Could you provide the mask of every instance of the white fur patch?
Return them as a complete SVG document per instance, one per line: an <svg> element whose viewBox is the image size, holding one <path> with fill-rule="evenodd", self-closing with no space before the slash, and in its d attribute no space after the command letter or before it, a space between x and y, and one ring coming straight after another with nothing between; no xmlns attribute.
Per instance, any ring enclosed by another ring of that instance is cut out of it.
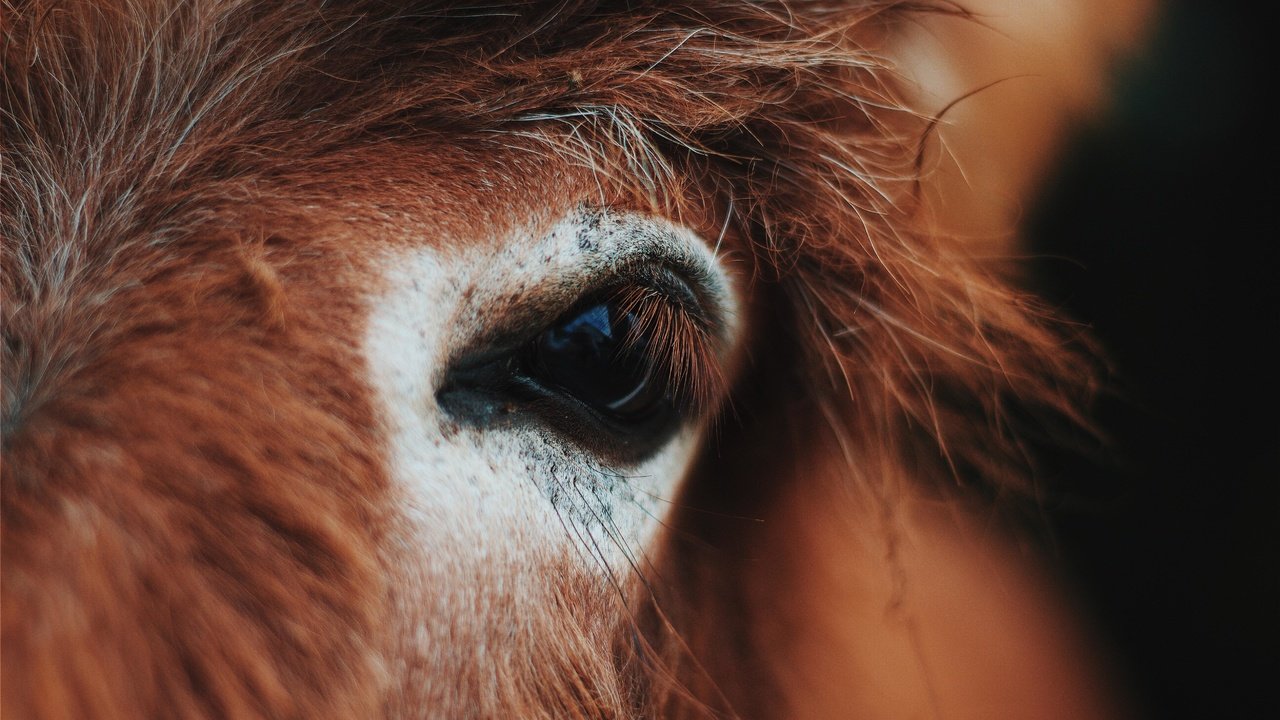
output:
<svg viewBox="0 0 1280 720"><path fill-rule="evenodd" d="M612 467L577 443L534 421L487 427L458 423L438 406L436 397L453 352L485 336L515 299L530 299L565 311L593 281L640 257L705 269L703 291L721 305L720 314L731 321L735 312L727 278L704 243L690 232L659 219L581 209L537 236L519 233L501 243L455 243L461 250L426 247L391 254L384 260L383 294L373 300L365 343L372 384L389 432L391 472L399 493L407 547L402 549L411 573L427 588L486 579L496 582L520 581L512 568L533 569L571 553L586 566L607 574L626 572L652 542L696 448L700 427L687 427L650 458L631 468Z"/></svg>

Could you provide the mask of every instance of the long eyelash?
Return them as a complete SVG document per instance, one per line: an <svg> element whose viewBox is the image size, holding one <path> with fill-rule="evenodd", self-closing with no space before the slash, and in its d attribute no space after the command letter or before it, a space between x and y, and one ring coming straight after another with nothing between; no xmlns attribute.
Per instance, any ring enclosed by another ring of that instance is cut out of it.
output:
<svg viewBox="0 0 1280 720"><path fill-rule="evenodd" d="M710 330L705 319L696 315L666 293L651 287L631 285L619 289L613 299L623 313L632 313L635 319L623 347L630 350L643 339L648 347L650 367L658 374L657 379L666 383L673 401L679 406L696 413L708 412L725 389L725 379L720 364L720 341Z"/></svg>

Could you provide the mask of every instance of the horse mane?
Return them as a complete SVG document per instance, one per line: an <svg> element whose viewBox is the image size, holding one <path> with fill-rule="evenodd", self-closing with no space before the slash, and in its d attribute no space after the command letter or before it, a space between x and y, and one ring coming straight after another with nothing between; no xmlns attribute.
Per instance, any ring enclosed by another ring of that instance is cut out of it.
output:
<svg viewBox="0 0 1280 720"><path fill-rule="evenodd" d="M451 143L540 154L588 169L598 184L598 202L661 213L696 229L749 269L748 348L722 416L709 437L641 606L631 609L639 630L604 655L634 686L607 703L581 687L543 688L585 717L724 712L736 707L777 708L770 642L758 636L760 577L720 551L754 532L732 517L765 517L786 495L840 493L885 508L906 483L943 493L1026 496L1035 488L1035 443L1081 429L1098 370L1078 332L967 253L960 240L934 235L917 217L921 157L935 121L909 109L877 41L889 27L922 12L963 12L945 3L878 0L839 4L807 0L631 2L147 2L4 2L0 48L0 235L3 239L3 416L6 452L83 360L85 333L66 331L69 316L82 328L114 322L93 298L119 283L118 267L162 244L199 241L238 251L264 241L236 230L281 202L280 186L318 202L355 186L367 197L380 191L379 169L344 159L352 148L412 148ZM357 688L387 670L337 665L290 679L293 700L271 700L272 680L230 680L208 665L188 708L231 713L242 691L314 716L364 707ZM6 710L32 674L59 675L61 686L92 685L93 667L19 667L10 612L4 618ZM5 564L28 528L5 512ZM269 316L276 301L269 278L251 281L257 304ZM7 461L2 482L8 507L26 487ZM178 654L193 667L202 663L195 645ZM353 693L349 703L322 701L338 692Z"/></svg>

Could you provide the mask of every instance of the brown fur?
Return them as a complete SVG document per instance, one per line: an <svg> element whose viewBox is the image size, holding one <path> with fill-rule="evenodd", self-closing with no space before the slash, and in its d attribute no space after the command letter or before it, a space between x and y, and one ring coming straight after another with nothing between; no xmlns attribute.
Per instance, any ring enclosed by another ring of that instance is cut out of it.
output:
<svg viewBox="0 0 1280 720"><path fill-rule="evenodd" d="M1032 475L1023 439L1079 423L1092 372L1035 303L986 273L959 245L916 229L917 160L928 121L904 109L877 54L865 49L893 21L924 9L914 2L556 3L287 3L6 3L3 10L0 223L3 240L3 710L6 717L368 717L421 711L401 698L395 638L386 636L396 597L383 540L388 497L377 423L351 342L361 322L358 295L368 227L399 211L417 189L392 181L439 157L533 154L596 187L589 200L657 211L687 223L747 261L751 278L747 364L730 389L729 412L709 444L659 566L626 588L626 609L570 575L490 678L462 668L452 709L482 715L616 717L718 713L788 716L781 663L791 661L764 619L780 598L751 554L787 566L805 546L788 547L779 498L848 492L888 507L899 484L1027 489ZM765 555L758 526L732 517L776 518ZM488 220L466 206L453 213L478 229ZM453 193L476 192L459 171ZM836 471L809 472L815 455Z"/></svg>

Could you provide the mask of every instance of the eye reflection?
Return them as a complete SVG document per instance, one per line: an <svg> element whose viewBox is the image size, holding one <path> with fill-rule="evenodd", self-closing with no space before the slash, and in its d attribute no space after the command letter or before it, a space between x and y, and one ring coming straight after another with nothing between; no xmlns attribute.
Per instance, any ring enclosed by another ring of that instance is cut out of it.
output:
<svg viewBox="0 0 1280 720"><path fill-rule="evenodd" d="M654 376L651 354L651 338L639 331L636 313L623 311L615 300L598 302L567 314L537 337L532 346L531 374L541 383L559 389L599 412L616 419L633 421L647 418L663 406L667 400L665 389Z"/></svg>

